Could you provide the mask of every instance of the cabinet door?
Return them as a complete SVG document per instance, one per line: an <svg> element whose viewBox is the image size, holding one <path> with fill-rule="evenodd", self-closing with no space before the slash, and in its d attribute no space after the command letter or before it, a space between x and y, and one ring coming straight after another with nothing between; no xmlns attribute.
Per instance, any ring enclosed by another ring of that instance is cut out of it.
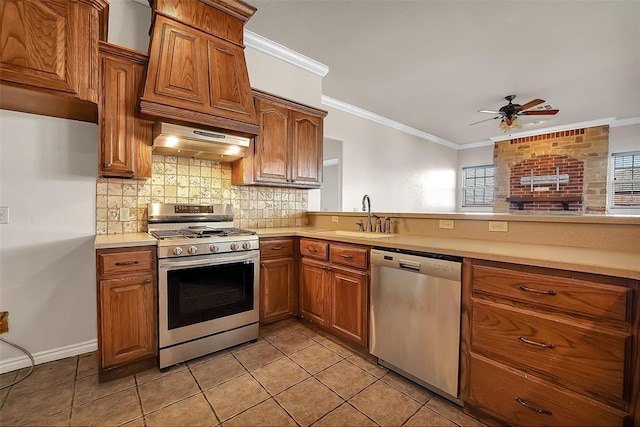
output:
<svg viewBox="0 0 640 427"><path fill-rule="evenodd" d="M0 33L2 49L1 58L1 71L2 79L34 86L72 93L76 93L77 69L76 57L78 46L75 37L78 8L78 4L74 2L47 0L34 1L18 0L1 0L0 5L2 23Z"/></svg>
<svg viewBox="0 0 640 427"><path fill-rule="evenodd" d="M368 273L364 271L354 270L332 267L330 278L330 313L329 326L332 331L357 344L366 346L368 341L367 324L368 315L367 311Z"/></svg>
<svg viewBox="0 0 640 427"><path fill-rule="evenodd" d="M294 276L295 266L293 258L281 258L277 259L270 259L261 261L260 280L260 321L272 321L287 317L295 313L295 287Z"/></svg>
<svg viewBox="0 0 640 427"><path fill-rule="evenodd" d="M329 291L328 287L329 273L327 264L311 260L303 257L301 260L300 285L300 313L302 317L315 323L323 326L327 326L327 311L329 300Z"/></svg>
<svg viewBox="0 0 640 427"><path fill-rule="evenodd" d="M98 39L100 35L100 21L106 2L99 0L88 2L60 0L0 0L0 108L24 112L91 122L95 123L97 116L98 57Z"/></svg>
<svg viewBox="0 0 640 427"><path fill-rule="evenodd" d="M150 57L147 82L144 89L144 99L168 104L174 107L203 111L208 104L207 53L206 41L199 33L187 26L157 15L150 46Z"/></svg>
<svg viewBox="0 0 640 427"><path fill-rule="evenodd" d="M111 44L100 42L101 94L99 108L99 120L100 148L99 171L102 176L110 176L146 178L151 176L152 123L137 117L137 106L145 72L146 56L128 50Z"/></svg>
<svg viewBox="0 0 640 427"><path fill-rule="evenodd" d="M218 111L226 117L242 121L255 123L257 118L252 96L243 48L224 40L213 37L207 37L209 80L209 104L213 109Z"/></svg>
<svg viewBox="0 0 640 427"><path fill-rule="evenodd" d="M255 157L255 178L256 182L265 182L288 183L288 169L289 157L288 144L290 128L289 123L289 112L287 108L276 103L264 100L257 100L257 106L261 131L259 136L256 138Z"/></svg>
<svg viewBox="0 0 640 427"><path fill-rule="evenodd" d="M109 176L134 176L133 153L134 113L136 105L135 97L138 93L137 88L135 65L124 60L104 56L101 61L102 71L102 96L100 108L100 157L99 168L101 174Z"/></svg>
<svg viewBox="0 0 640 427"><path fill-rule="evenodd" d="M152 274L147 274L127 277L101 280L99 284L101 350L102 368L115 366L147 357L156 355L156 322L154 312L154 283Z"/></svg>
<svg viewBox="0 0 640 427"><path fill-rule="evenodd" d="M323 137L322 125L323 119L297 111L292 111L292 141L293 161L291 167L291 182L320 187L322 183L322 161L323 155L322 151Z"/></svg>

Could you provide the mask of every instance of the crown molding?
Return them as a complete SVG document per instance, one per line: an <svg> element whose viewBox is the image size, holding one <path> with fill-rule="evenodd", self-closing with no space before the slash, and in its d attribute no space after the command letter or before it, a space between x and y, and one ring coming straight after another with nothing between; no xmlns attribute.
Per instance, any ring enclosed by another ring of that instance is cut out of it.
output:
<svg viewBox="0 0 640 427"><path fill-rule="evenodd" d="M640 124L640 117L630 117L632 118L621 119L617 119L612 122L609 126L613 128L616 127L620 127Z"/></svg>
<svg viewBox="0 0 640 427"><path fill-rule="evenodd" d="M245 28L244 31L244 44L246 46L293 65L324 78L329 71L329 67L321 63L266 38Z"/></svg>
<svg viewBox="0 0 640 427"><path fill-rule="evenodd" d="M340 110L345 112L371 121L403 132L437 144L445 146L456 150L460 149L460 145L454 143L417 129L411 127L363 109L327 96L322 94L321 101L322 105Z"/></svg>

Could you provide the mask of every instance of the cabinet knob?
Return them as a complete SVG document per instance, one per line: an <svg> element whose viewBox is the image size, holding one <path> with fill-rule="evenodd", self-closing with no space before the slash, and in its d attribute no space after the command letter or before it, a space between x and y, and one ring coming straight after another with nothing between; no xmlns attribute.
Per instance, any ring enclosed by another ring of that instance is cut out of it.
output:
<svg viewBox="0 0 640 427"><path fill-rule="evenodd" d="M145 281L146 285L147 284L151 283L151 279L147 278Z"/></svg>
<svg viewBox="0 0 640 427"><path fill-rule="evenodd" d="M104 168L109 168L113 165L110 163L105 163L103 164Z"/></svg>
<svg viewBox="0 0 640 427"><path fill-rule="evenodd" d="M267 266L263 263L261 263L260 265L261 267L265 267Z"/></svg>

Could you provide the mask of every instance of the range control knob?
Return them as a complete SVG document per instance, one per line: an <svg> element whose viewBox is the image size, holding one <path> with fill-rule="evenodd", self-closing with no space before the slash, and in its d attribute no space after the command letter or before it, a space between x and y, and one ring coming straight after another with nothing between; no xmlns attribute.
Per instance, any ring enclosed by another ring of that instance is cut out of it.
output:
<svg viewBox="0 0 640 427"><path fill-rule="evenodd" d="M180 247L177 247L173 249L173 254L177 255L181 255L183 251L184 250Z"/></svg>
<svg viewBox="0 0 640 427"><path fill-rule="evenodd" d="M230 248L231 250L235 251L239 249L239 248L238 244L234 242L235 243L231 243Z"/></svg>
<svg viewBox="0 0 640 427"><path fill-rule="evenodd" d="M251 249L251 243L249 242L245 242L242 244L242 248L246 250Z"/></svg>
<svg viewBox="0 0 640 427"><path fill-rule="evenodd" d="M215 253L219 251L219 247L217 245L213 244L211 245L210 246L210 252Z"/></svg>
<svg viewBox="0 0 640 427"><path fill-rule="evenodd" d="M196 246L190 246L188 250L189 254L193 255L197 253L198 250Z"/></svg>

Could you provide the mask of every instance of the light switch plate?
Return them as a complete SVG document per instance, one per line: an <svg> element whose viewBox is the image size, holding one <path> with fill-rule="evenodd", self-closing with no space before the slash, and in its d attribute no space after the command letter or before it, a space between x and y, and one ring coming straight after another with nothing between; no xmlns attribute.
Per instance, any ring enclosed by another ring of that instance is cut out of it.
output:
<svg viewBox="0 0 640 427"><path fill-rule="evenodd" d="M0 224L9 224L9 208L7 207L0 207Z"/></svg>
<svg viewBox="0 0 640 427"><path fill-rule="evenodd" d="M339 217L337 216L331 216L331 222L338 223L339 221Z"/></svg>

